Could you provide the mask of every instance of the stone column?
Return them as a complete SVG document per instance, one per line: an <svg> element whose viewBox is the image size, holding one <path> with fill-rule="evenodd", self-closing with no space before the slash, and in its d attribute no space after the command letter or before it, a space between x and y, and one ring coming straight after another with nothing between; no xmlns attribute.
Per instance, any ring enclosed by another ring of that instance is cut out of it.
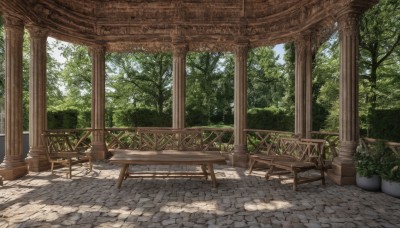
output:
<svg viewBox="0 0 400 228"><path fill-rule="evenodd" d="M312 124L312 52L311 35L310 31L302 34L295 41L296 49L295 58L295 134L302 138L311 138Z"/></svg>
<svg viewBox="0 0 400 228"><path fill-rule="evenodd" d="M3 163L0 166L0 175L4 177L7 180L12 180L28 174L28 168L23 156L23 119L22 110L23 92L22 85L23 77L22 70L23 66L22 63L23 43L24 25L22 21L11 16L4 16L5 40L5 51L6 55L5 60L5 107L6 115L5 120L6 124L5 129L5 155Z"/></svg>
<svg viewBox="0 0 400 228"><path fill-rule="evenodd" d="M27 160L29 165L29 171L38 172L51 168L46 155L46 150L41 135L47 127L47 90L46 59L47 55L46 52L47 30L41 27L32 25L27 28L30 34L30 80L29 87L30 99L29 122L29 138L30 148Z"/></svg>
<svg viewBox="0 0 400 228"><path fill-rule="evenodd" d="M333 169L328 172L328 174L338 185L355 184L355 175L356 173L353 158L358 142L359 138L358 107L358 72L357 68L358 60L358 21L359 13L352 11L346 11L338 15L340 47L340 95L339 138L340 141L339 156L333 160Z"/></svg>
<svg viewBox="0 0 400 228"><path fill-rule="evenodd" d="M181 129L185 128L185 113L186 81L186 62L187 44L178 44L174 46L173 55L173 98L172 104L173 106L173 110L172 116L173 120L172 127L175 129Z"/></svg>
<svg viewBox="0 0 400 228"><path fill-rule="evenodd" d="M105 47L100 45L95 45L90 48L90 52L92 60L92 102L91 123L92 129L94 129L92 141L92 154L93 158L98 160L102 160L106 159L108 155L108 151L106 147L105 140L104 132L105 128Z"/></svg>
<svg viewBox="0 0 400 228"><path fill-rule="evenodd" d="M248 43L241 43L237 44L235 52L235 64L234 87L234 151L232 155L231 161L234 166L246 167L248 162L247 145L247 139L245 130L247 127L247 67L248 47Z"/></svg>

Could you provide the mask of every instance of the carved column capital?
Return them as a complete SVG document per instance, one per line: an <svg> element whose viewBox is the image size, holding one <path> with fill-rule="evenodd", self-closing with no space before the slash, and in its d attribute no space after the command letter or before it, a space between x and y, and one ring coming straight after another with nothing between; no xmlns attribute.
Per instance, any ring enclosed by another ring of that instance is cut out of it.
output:
<svg viewBox="0 0 400 228"><path fill-rule="evenodd" d="M358 33L359 23L359 19L360 13L356 11L347 11L340 13L337 18L338 22L339 32L340 34L347 33Z"/></svg>
<svg viewBox="0 0 400 228"><path fill-rule="evenodd" d="M188 50L188 45L185 43L175 43L173 46L173 55L177 57L184 57L186 54Z"/></svg>
<svg viewBox="0 0 400 228"><path fill-rule="evenodd" d="M234 51L235 55L240 56L247 56L248 50L249 50L249 46L248 42L239 42L235 44Z"/></svg>
<svg viewBox="0 0 400 228"><path fill-rule="evenodd" d="M23 34L24 24L24 22L20 19L16 17L9 15L3 15L4 21L4 26L5 30L10 32L19 33Z"/></svg>
<svg viewBox="0 0 400 228"><path fill-rule="evenodd" d="M39 25L36 25L32 24L27 26L27 29L30 35L31 40L32 39L37 38L47 38L48 34L48 30L45 28Z"/></svg>
<svg viewBox="0 0 400 228"><path fill-rule="evenodd" d="M105 46L104 45L96 44L98 45L93 45L89 47L89 51L91 55L100 54L105 52L106 50Z"/></svg>
<svg viewBox="0 0 400 228"><path fill-rule="evenodd" d="M299 46L305 45L306 43L311 41L312 37L312 32L311 30L308 30L304 31L300 33L295 37L294 42L297 48L298 45Z"/></svg>

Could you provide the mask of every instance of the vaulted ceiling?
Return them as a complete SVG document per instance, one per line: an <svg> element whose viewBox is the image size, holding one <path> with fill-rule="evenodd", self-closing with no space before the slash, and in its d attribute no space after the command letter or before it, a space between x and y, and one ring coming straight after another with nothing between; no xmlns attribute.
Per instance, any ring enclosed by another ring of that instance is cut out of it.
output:
<svg viewBox="0 0 400 228"><path fill-rule="evenodd" d="M49 35L61 40L88 45L97 44L104 44L109 51L164 51L171 50L175 42L184 42L188 44L189 50L229 51L233 49L234 44L240 42L248 42L251 47L270 45L291 41L299 34L304 31L312 31L315 43L323 41L335 30L337 13L352 8L362 11L373 5L377 1L359 0L148 0L29 0L0 0L0 10L4 13L20 18L27 24L36 24L48 29Z"/></svg>

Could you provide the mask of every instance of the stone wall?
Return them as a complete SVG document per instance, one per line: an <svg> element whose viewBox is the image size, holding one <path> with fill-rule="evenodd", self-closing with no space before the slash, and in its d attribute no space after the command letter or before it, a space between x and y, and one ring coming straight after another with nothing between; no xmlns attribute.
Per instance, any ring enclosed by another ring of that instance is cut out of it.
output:
<svg viewBox="0 0 400 228"><path fill-rule="evenodd" d="M26 158L29 151L29 134L28 132L24 132L23 135L23 157ZM3 162L5 154L5 136L4 134L0 134L0 163Z"/></svg>

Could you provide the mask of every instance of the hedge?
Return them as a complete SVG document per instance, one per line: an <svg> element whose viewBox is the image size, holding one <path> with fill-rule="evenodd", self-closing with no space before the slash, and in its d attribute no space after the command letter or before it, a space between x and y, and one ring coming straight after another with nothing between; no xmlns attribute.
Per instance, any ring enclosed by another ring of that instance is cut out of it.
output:
<svg viewBox="0 0 400 228"><path fill-rule="evenodd" d="M78 118L78 114L79 114L78 110L70 109L66 110L56 111L48 111L47 114L48 125L48 129L72 129L77 128Z"/></svg>
<svg viewBox="0 0 400 228"><path fill-rule="evenodd" d="M392 109L390 110L375 110L375 113L372 118L370 137L388 140L391 141L400 142L400 109Z"/></svg>

